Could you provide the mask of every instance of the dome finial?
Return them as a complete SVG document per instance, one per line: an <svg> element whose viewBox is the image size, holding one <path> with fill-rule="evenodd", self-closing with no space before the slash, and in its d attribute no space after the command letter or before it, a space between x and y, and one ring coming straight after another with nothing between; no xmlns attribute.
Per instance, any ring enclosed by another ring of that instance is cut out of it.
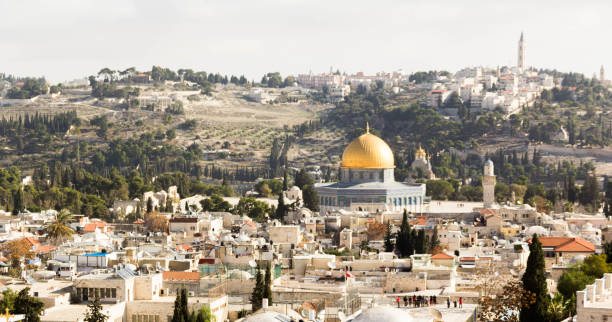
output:
<svg viewBox="0 0 612 322"><path fill-rule="evenodd" d="M366 134L369 134L370 130L369 123L370 122L366 121Z"/></svg>

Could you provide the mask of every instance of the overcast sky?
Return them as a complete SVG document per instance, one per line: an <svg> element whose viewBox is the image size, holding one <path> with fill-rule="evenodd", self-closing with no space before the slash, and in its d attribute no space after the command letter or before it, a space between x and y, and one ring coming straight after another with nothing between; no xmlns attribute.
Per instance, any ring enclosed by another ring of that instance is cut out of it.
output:
<svg viewBox="0 0 612 322"><path fill-rule="evenodd" d="M529 66L581 72L591 76L602 64L608 67L612 79L612 44L610 40L612 1L489 1L432 1L400 0L396 1L236 0L211 1L103 0L0 0L0 72L24 76L45 76L53 82L62 81L93 74L103 67L122 69L132 66L149 71L152 65L245 75L259 80L265 72L276 71L287 74L328 71L330 67L351 73L402 70L407 73L419 70L440 69L455 71L466 66L515 65L520 32L524 31L527 44L526 61Z"/></svg>

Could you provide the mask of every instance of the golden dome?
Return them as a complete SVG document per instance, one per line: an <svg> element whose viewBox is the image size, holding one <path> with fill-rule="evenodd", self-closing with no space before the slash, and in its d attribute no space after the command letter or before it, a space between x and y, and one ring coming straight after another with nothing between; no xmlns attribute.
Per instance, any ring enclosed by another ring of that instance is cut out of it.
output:
<svg viewBox="0 0 612 322"><path fill-rule="evenodd" d="M426 153L419 144L419 147L415 153L415 157L418 158L424 158L426 157Z"/></svg>
<svg viewBox="0 0 612 322"><path fill-rule="evenodd" d="M394 158L393 153L389 146L380 138L374 135L369 133L369 126L367 126L366 133L353 140L346 148L343 153L342 157L341 168L348 168L375 169L381 169L394 168Z"/></svg>

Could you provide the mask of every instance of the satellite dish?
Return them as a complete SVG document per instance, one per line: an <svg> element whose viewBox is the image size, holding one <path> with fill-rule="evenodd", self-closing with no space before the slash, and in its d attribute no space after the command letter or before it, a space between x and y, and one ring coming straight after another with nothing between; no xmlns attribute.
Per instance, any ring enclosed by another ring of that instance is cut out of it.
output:
<svg viewBox="0 0 612 322"><path fill-rule="evenodd" d="M250 259L249 264L252 268L256 268L257 266L257 264L255 260L251 260Z"/></svg>
<svg viewBox="0 0 612 322"><path fill-rule="evenodd" d="M327 264L330 269L335 269L336 267L336 266L335 262L328 262Z"/></svg>
<svg viewBox="0 0 612 322"><path fill-rule="evenodd" d="M429 311L430 315L435 319L432 320L437 321L442 321L442 317L443 317L441 313L438 309L430 309Z"/></svg>

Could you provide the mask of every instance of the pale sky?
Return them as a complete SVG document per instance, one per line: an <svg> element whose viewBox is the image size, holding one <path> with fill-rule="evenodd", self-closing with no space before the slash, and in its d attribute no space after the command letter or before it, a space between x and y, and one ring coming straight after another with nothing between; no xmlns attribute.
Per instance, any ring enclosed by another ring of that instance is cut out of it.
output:
<svg viewBox="0 0 612 322"><path fill-rule="evenodd" d="M515 65L520 32L524 31L527 45L526 60L529 66L581 72L590 77L602 64L610 70L608 74L612 79L611 1L536 1L396 0L349 1L285 0L162 1L154 0L0 0L0 72L24 76L44 76L55 82L68 80L93 74L102 68L121 69L134 66L141 70L150 70L152 65L240 75L259 80L265 72L278 71L284 75L328 71L330 67L351 73L401 70L407 73L432 69L455 71L465 66L480 66Z"/></svg>

